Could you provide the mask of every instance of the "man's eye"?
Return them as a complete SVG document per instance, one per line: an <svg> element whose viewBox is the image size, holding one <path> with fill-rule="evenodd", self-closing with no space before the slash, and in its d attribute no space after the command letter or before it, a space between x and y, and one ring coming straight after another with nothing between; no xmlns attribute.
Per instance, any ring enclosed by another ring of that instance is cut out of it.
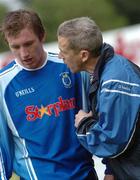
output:
<svg viewBox="0 0 140 180"><path fill-rule="evenodd" d="M25 46L27 47L32 45L34 43L30 42L28 43L26 43Z"/></svg>
<svg viewBox="0 0 140 180"><path fill-rule="evenodd" d="M12 49L19 49L19 46L11 46Z"/></svg>

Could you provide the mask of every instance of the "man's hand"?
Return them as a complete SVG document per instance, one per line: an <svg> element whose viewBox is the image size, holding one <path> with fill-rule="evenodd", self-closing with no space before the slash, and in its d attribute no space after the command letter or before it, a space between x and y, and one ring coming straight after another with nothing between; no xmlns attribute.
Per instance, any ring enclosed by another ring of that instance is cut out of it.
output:
<svg viewBox="0 0 140 180"><path fill-rule="evenodd" d="M91 111L88 113L84 112L86 111L80 110L79 111L75 116L75 127L79 127L78 126L80 122L84 117L88 117L92 116L92 111Z"/></svg>
<svg viewBox="0 0 140 180"><path fill-rule="evenodd" d="M113 175L105 175L104 180L115 180Z"/></svg>

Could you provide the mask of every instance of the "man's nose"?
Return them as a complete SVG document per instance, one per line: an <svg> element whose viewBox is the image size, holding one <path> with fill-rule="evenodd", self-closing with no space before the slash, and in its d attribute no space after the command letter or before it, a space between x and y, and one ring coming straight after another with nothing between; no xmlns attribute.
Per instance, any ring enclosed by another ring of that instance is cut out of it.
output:
<svg viewBox="0 0 140 180"><path fill-rule="evenodd" d="M60 59L64 59L65 58L62 52L60 50L58 56Z"/></svg>
<svg viewBox="0 0 140 180"><path fill-rule="evenodd" d="M29 56L29 52L28 52L27 48L21 47L20 52L21 57L24 58L28 57Z"/></svg>
<svg viewBox="0 0 140 180"><path fill-rule="evenodd" d="M62 56L60 51L58 54L58 58L62 59Z"/></svg>

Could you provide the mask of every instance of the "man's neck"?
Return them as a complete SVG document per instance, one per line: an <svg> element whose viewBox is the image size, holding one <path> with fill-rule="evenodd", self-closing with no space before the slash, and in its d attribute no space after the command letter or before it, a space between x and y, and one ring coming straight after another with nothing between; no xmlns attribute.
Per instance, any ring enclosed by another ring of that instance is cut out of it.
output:
<svg viewBox="0 0 140 180"><path fill-rule="evenodd" d="M88 60L85 64L84 66L86 71L90 73L91 75L93 73L99 58L99 55L98 57L94 57L93 59L93 57Z"/></svg>

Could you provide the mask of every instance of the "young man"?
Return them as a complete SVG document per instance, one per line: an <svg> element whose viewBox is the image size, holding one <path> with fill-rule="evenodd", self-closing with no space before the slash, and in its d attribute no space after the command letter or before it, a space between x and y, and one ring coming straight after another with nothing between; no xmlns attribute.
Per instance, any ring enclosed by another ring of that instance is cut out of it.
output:
<svg viewBox="0 0 140 180"><path fill-rule="evenodd" d="M17 175L19 175L21 179L46 180L86 180L97 179L93 164L92 155L80 145L75 133L74 120L75 114L83 107L85 101L81 98L85 91L83 84L85 75L77 74L73 75L62 61L58 59L57 54L49 53L44 50L43 45L45 32L40 19L35 12L24 10L16 10L18 11L9 12L3 22L1 29L12 53L15 58L12 62L1 71L0 76L0 106L3 112L2 123L7 123L11 131L14 144L14 157L13 169ZM1 173L2 179L6 178L4 174ZM4 159L6 154L2 153ZM8 166L8 162L3 165Z"/></svg>
<svg viewBox="0 0 140 180"><path fill-rule="evenodd" d="M108 158L109 163L117 180L140 179L140 131L139 127L140 119L140 69L135 65L124 57L121 56L114 53L114 49L108 44L103 43L102 33L99 28L93 20L87 17L80 17L65 22L60 25L57 32L58 38L58 42L60 51L59 55L69 67L73 73L81 71L88 71L91 75L91 86L89 90L89 97L91 104L91 111L87 113L81 109L75 117L75 125L77 128L77 135L82 145L93 154L98 156Z"/></svg>

